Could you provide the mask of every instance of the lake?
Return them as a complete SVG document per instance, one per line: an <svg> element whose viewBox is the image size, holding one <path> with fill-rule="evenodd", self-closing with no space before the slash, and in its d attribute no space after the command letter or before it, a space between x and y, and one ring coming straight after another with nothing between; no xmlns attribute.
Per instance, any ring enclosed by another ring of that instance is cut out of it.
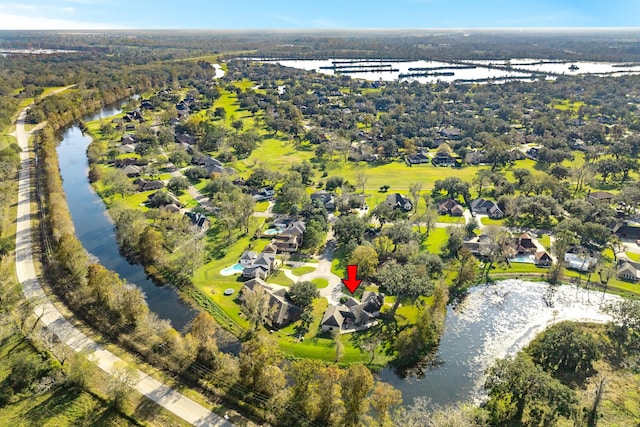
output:
<svg viewBox="0 0 640 427"><path fill-rule="evenodd" d="M542 283L513 280L505 280L490 286L478 286L471 289L466 299L456 308L449 307L435 366L425 372L423 378L400 378L390 369L382 370L381 378L401 390L405 404L410 404L415 397L424 396L430 399L433 404L444 405L466 400L481 401L484 397L483 388L484 372L496 359L514 355L525 346L540 332L552 324L565 320L597 322L606 322L611 318L602 312L603 303L619 300L618 296L580 289L569 285L557 287L554 295L549 299L553 306L549 306L544 302L549 286Z"/></svg>
<svg viewBox="0 0 640 427"><path fill-rule="evenodd" d="M640 74L640 64L618 63L586 61L558 61L543 59L479 60L463 60L451 62L419 60L415 61L386 61L375 59L363 60L326 59L310 60L280 59L248 58L254 60L270 63L277 63L283 66L318 72L331 75L339 73L371 81L394 81L398 80L417 81L421 83L452 82L457 81L462 82L483 81L502 82L512 80L528 81L533 77L551 79L561 75L593 74L598 75L609 75Z"/></svg>

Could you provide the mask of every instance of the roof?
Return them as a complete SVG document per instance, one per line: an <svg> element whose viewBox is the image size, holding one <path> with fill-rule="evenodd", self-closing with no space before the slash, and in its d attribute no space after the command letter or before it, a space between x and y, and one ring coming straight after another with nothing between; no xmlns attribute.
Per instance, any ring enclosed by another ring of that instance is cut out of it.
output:
<svg viewBox="0 0 640 427"><path fill-rule="evenodd" d="M185 216L187 216L193 225L195 225L201 228L207 226L209 222L209 221L206 217L206 216L199 213L189 212L185 212Z"/></svg>
<svg viewBox="0 0 640 427"><path fill-rule="evenodd" d="M594 192L590 192L587 196L588 198L596 200L610 200L614 198L614 194L604 191L596 191Z"/></svg>
<svg viewBox="0 0 640 427"><path fill-rule="evenodd" d="M388 195L384 202L393 208L401 208L407 211L411 210L413 206L411 201L407 198L398 193Z"/></svg>
<svg viewBox="0 0 640 427"><path fill-rule="evenodd" d="M321 321L321 325L325 325L330 326L341 328L343 323L344 323L344 319L338 307L334 305L330 305L325 312Z"/></svg>
<svg viewBox="0 0 640 427"><path fill-rule="evenodd" d="M552 260L551 256L545 251L537 251L535 254L535 259L540 261L541 260Z"/></svg>
<svg viewBox="0 0 640 427"><path fill-rule="evenodd" d="M256 259L258 255L257 252L251 251L245 251L240 258L240 260L252 260Z"/></svg>

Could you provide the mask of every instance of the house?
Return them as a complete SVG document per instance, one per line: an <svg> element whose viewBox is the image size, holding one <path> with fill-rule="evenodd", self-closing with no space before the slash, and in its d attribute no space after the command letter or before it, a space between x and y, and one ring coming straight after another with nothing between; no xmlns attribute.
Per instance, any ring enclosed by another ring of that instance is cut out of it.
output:
<svg viewBox="0 0 640 427"><path fill-rule="evenodd" d="M431 161L434 166L452 167L457 165L457 159L448 153L444 152L438 152Z"/></svg>
<svg viewBox="0 0 640 427"><path fill-rule="evenodd" d="M196 227L201 231L205 231L209 228L210 224L210 220L204 215L199 213L189 212L185 212L184 216L188 218L192 224Z"/></svg>
<svg viewBox="0 0 640 427"><path fill-rule="evenodd" d="M252 196L254 200L259 201L272 200L275 194L274 190L270 188L262 188L253 194Z"/></svg>
<svg viewBox="0 0 640 427"><path fill-rule="evenodd" d="M119 153L124 154L128 154L135 153L136 151L137 144L125 144L118 146L118 148L117 149Z"/></svg>
<svg viewBox="0 0 640 427"><path fill-rule="evenodd" d="M448 199L438 205L438 213L442 215L448 214L454 216L462 216L464 212L464 208L456 201L452 199Z"/></svg>
<svg viewBox="0 0 640 427"><path fill-rule="evenodd" d="M537 147L530 147L525 153L526 156L534 160L538 160L539 150L541 150Z"/></svg>
<svg viewBox="0 0 640 427"><path fill-rule="evenodd" d="M303 240L303 236L306 229L306 224L302 221L298 220L291 222L276 236L272 242L279 252L296 252L302 244Z"/></svg>
<svg viewBox="0 0 640 427"><path fill-rule="evenodd" d="M139 160L135 158L128 158L124 159L116 159L114 162L115 167L119 168L123 168L130 165L138 165Z"/></svg>
<svg viewBox="0 0 640 427"><path fill-rule="evenodd" d="M249 294L257 291L258 287L269 296L267 304L268 308L264 319L266 323L275 328L279 328L300 318L302 311L300 308L288 300L285 289L281 288L277 289L267 284L262 280L258 278L253 278L245 283L239 294L240 301L244 302Z"/></svg>
<svg viewBox="0 0 640 427"><path fill-rule="evenodd" d="M311 194L310 197L312 201L317 200L324 205L325 209L330 212L335 210L335 201L332 193L324 191L320 191Z"/></svg>
<svg viewBox="0 0 640 427"><path fill-rule="evenodd" d="M488 200L481 198L479 198L474 200L470 203L471 209L473 213L487 214L490 218L495 219L499 219L504 217L504 213L498 206L496 202Z"/></svg>
<svg viewBox="0 0 640 427"><path fill-rule="evenodd" d="M137 187L138 191L145 191L158 190L164 188L164 183L159 180L147 180L140 178L137 179L132 182Z"/></svg>
<svg viewBox="0 0 640 427"><path fill-rule="evenodd" d="M274 244L270 243L263 249L263 253L268 254L272 254L275 256L277 252L277 248Z"/></svg>
<svg viewBox="0 0 640 427"><path fill-rule="evenodd" d="M618 267L617 276L619 279L629 281L636 282L640 280L640 270L633 263L629 262L624 262Z"/></svg>
<svg viewBox="0 0 640 427"><path fill-rule="evenodd" d="M142 100L140 106L141 109L153 109L153 106L150 100Z"/></svg>
<svg viewBox="0 0 640 427"><path fill-rule="evenodd" d="M206 169L209 174L215 173L220 174L226 173L227 171L219 160L206 155L200 156L194 156L191 161L192 164L200 166Z"/></svg>
<svg viewBox="0 0 640 427"><path fill-rule="evenodd" d="M577 246L573 246L567 250L564 256L565 267L578 271L587 272L597 265L598 260L593 252Z"/></svg>
<svg viewBox="0 0 640 427"><path fill-rule="evenodd" d="M129 165L123 168L123 172L129 177L136 177L140 176L141 172L141 171L140 167L133 165Z"/></svg>
<svg viewBox="0 0 640 427"><path fill-rule="evenodd" d="M349 297L344 304L336 305L330 305L325 312L320 324L322 332L337 332L339 333L352 332L359 329L367 328L376 324L381 309L384 304L384 294L377 293L369 291L364 291L361 301L357 301L354 297Z"/></svg>
<svg viewBox="0 0 640 427"><path fill-rule="evenodd" d="M547 267L551 265L553 262L553 260L549 254L545 251L536 251L534 258L534 264L538 266L543 266Z"/></svg>
<svg viewBox="0 0 640 427"><path fill-rule="evenodd" d="M276 265L275 254L267 253L262 252L255 258L251 264L246 264L243 270L242 276L246 278L258 278L265 279L273 270Z"/></svg>
<svg viewBox="0 0 640 427"><path fill-rule="evenodd" d="M475 165L485 164L487 162L486 157L486 155L484 151L473 151L468 153L467 153L464 158L464 162L468 164Z"/></svg>
<svg viewBox="0 0 640 427"><path fill-rule="evenodd" d="M517 254L529 254L536 253L538 249L531 236L527 233L523 233L515 239L516 248Z"/></svg>
<svg viewBox="0 0 640 427"><path fill-rule="evenodd" d="M425 153L421 151L421 152L411 155L407 156L406 161L411 165L416 164L420 164L429 163L431 160Z"/></svg>
<svg viewBox="0 0 640 427"><path fill-rule="evenodd" d="M164 212L175 213L179 213L180 211L180 207L172 203L160 207L159 209Z"/></svg>
<svg viewBox="0 0 640 427"><path fill-rule="evenodd" d="M407 213L413 209L412 201L398 193L388 195L383 203L387 204L393 209L399 209L403 210Z"/></svg>
<svg viewBox="0 0 640 427"><path fill-rule="evenodd" d="M636 240L640 239L640 224L638 224L626 221L616 224L613 229L613 233L622 239L629 239Z"/></svg>
<svg viewBox="0 0 640 427"><path fill-rule="evenodd" d="M593 192L589 190L589 191L586 197L586 200L590 202L601 202L599 201L611 203L612 199L615 197L614 194L604 191L595 191Z"/></svg>
<svg viewBox="0 0 640 427"><path fill-rule="evenodd" d="M489 235L482 234L479 236L473 237L472 239L464 240L462 246L468 250L473 255L481 257L490 255L492 248L493 243Z"/></svg>
<svg viewBox="0 0 640 427"><path fill-rule="evenodd" d="M131 134L125 134L121 139L121 145L135 144L137 142L135 136Z"/></svg>
<svg viewBox="0 0 640 427"><path fill-rule="evenodd" d="M253 251L245 251L242 255L239 260L239 263L243 265L244 266L248 266L252 264L257 259L258 255L258 253Z"/></svg>
<svg viewBox="0 0 640 427"><path fill-rule="evenodd" d="M195 145L196 141L195 137L187 133L177 133L175 136L175 142L181 144Z"/></svg>
<svg viewBox="0 0 640 427"><path fill-rule="evenodd" d="M448 127L439 131L439 134L443 137L449 139L459 139L461 136L461 130L455 127Z"/></svg>

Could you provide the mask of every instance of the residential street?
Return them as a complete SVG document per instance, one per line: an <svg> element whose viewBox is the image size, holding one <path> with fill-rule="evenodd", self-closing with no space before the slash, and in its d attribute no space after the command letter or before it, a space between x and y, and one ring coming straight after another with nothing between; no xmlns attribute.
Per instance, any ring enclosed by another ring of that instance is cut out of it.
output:
<svg viewBox="0 0 640 427"><path fill-rule="evenodd" d="M21 161L19 180L16 240L16 272L25 297L33 302L35 316L40 318L40 322L59 337L62 341L78 352L84 350L88 352L92 361L105 372L112 374L123 361L89 338L69 323L48 299L39 282L34 268L32 250L31 209L30 189L32 184L30 174L32 163L28 141L29 136L25 130L26 108L20 113L16 126L16 136L22 151L20 155ZM197 426L233 426L229 422L214 414L206 408L138 370L134 387L139 392L192 425Z"/></svg>

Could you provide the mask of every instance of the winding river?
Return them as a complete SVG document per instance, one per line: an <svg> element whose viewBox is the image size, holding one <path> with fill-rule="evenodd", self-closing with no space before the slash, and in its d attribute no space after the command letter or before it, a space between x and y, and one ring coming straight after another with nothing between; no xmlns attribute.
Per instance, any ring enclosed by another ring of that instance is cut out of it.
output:
<svg viewBox="0 0 640 427"><path fill-rule="evenodd" d="M78 238L89 253L97 258L103 266L118 273L120 277L140 287L145 294L150 309L157 314L159 318L169 320L174 328L180 330L195 317L196 311L181 300L176 289L171 286L157 286L147 277L142 265L129 263L119 252L113 224L100 197L95 193L88 180L88 162L86 150L92 139L82 133L78 126L73 126L64 132L57 150L64 191ZM121 109L105 108L99 114L85 119L87 122L120 113Z"/></svg>
<svg viewBox="0 0 640 427"><path fill-rule="evenodd" d="M483 399L482 386L484 372L495 359L514 354L528 343L534 336L552 323L564 320L604 322L610 318L601 311L602 305L619 297L567 286L558 287L552 297L548 293L548 285L518 280L506 280L490 286L478 286L472 289L462 304L455 308L449 307L436 363L419 378L400 378L390 368L381 371L381 378L402 390L405 403L411 403L415 397L426 396L433 404L444 405L463 400L479 400ZM119 253L113 225L109 218L104 204L88 182L88 165L86 150L92 139L82 133L76 125L64 132L58 151L63 185L77 234L84 247L106 267L117 272L124 279L139 286L145 293L149 306L160 318L170 320L175 329L182 329L194 316L196 311L180 300L176 290L170 286L157 286L146 277L144 270L140 265L132 265ZM87 121L116 114L120 110L104 109L98 116L87 118ZM237 353L239 345L236 341L227 351Z"/></svg>

